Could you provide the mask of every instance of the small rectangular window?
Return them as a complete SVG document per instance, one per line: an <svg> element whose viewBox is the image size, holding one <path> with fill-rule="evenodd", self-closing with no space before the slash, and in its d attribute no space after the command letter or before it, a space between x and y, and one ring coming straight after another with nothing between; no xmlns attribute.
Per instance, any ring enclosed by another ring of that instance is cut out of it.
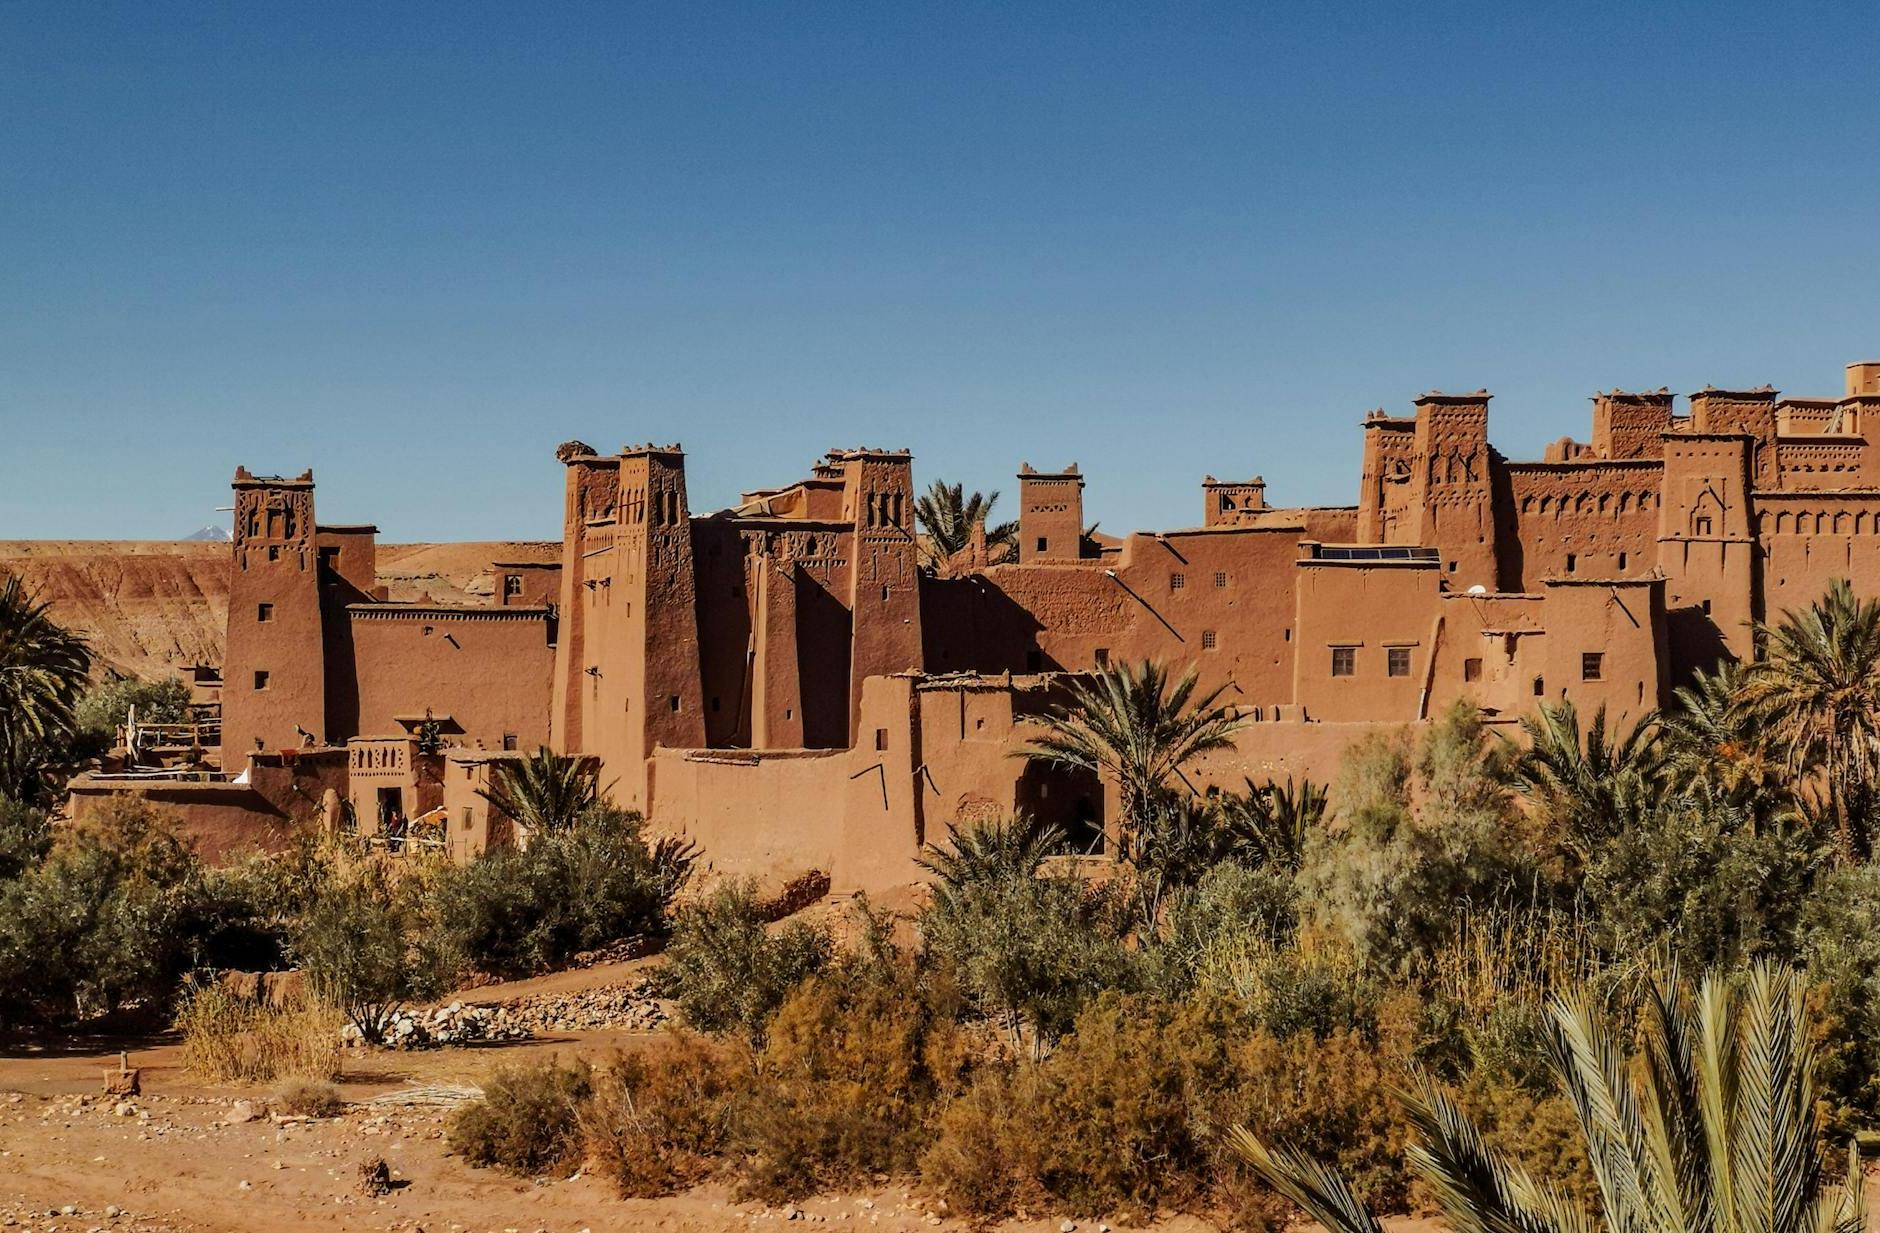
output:
<svg viewBox="0 0 1880 1233"><path fill-rule="evenodd" d="M1465 658L1463 668L1464 682L1474 682L1479 680L1481 676L1483 663L1482 658Z"/></svg>
<svg viewBox="0 0 1880 1233"><path fill-rule="evenodd" d="M1331 651L1331 676L1336 677L1352 677L1355 673L1355 647L1333 647Z"/></svg>
<svg viewBox="0 0 1880 1233"><path fill-rule="evenodd" d="M888 731L884 728L877 728L875 731L875 749L878 751L884 751L888 749Z"/></svg>
<svg viewBox="0 0 1880 1233"><path fill-rule="evenodd" d="M1210 629L1202 631L1201 640L1201 645L1204 650L1211 650L1216 649L1217 643L1217 638L1216 631Z"/></svg>
<svg viewBox="0 0 1880 1233"><path fill-rule="evenodd" d="M1709 537L1712 533L1712 520L1708 517L1700 517L1695 520L1695 534L1701 537Z"/></svg>
<svg viewBox="0 0 1880 1233"><path fill-rule="evenodd" d="M1540 676L1536 676L1533 680L1532 685L1532 694L1537 697L1543 696L1545 691L1544 678Z"/></svg>
<svg viewBox="0 0 1880 1233"><path fill-rule="evenodd" d="M1701 603L1701 610L1706 615L1710 615L1712 610L1711 605L1712 601L1708 599L1704 599Z"/></svg>
<svg viewBox="0 0 1880 1233"><path fill-rule="evenodd" d="M269 684L269 673L266 671L258 670L253 673L253 688L257 691L262 691L267 689Z"/></svg>
<svg viewBox="0 0 1880 1233"><path fill-rule="evenodd" d="M1447 569L1449 573L1454 573L1458 572L1458 563L1452 560L1447 563Z"/></svg>
<svg viewBox="0 0 1880 1233"><path fill-rule="evenodd" d="M681 707L681 700L679 696L675 695L670 697L670 711L676 713L680 711Z"/></svg>
<svg viewBox="0 0 1880 1233"><path fill-rule="evenodd" d="M1175 572L1170 575L1170 590L1177 590L1184 589L1186 584L1185 574L1180 572Z"/></svg>
<svg viewBox="0 0 1880 1233"><path fill-rule="evenodd" d="M262 623L269 622L273 619L274 609L274 605L270 603L259 603L257 606L257 621Z"/></svg>
<svg viewBox="0 0 1880 1233"><path fill-rule="evenodd" d="M1038 537L1036 541L1036 551L1040 553L1046 552L1048 547L1048 537Z"/></svg>
<svg viewBox="0 0 1880 1233"><path fill-rule="evenodd" d="M1108 648L1100 647L1095 649L1094 656L1095 663L1099 668L1108 667L1110 660L1110 653Z"/></svg>
<svg viewBox="0 0 1880 1233"><path fill-rule="evenodd" d="M1402 647L1387 648L1387 676L1392 677L1409 677L1411 669L1411 655L1410 648Z"/></svg>
<svg viewBox="0 0 1880 1233"><path fill-rule="evenodd" d="M522 579L520 575L509 574L504 577L504 597L519 597L522 592Z"/></svg>
<svg viewBox="0 0 1880 1233"><path fill-rule="evenodd" d="M1214 576L1214 586L1217 588L1225 588L1228 584L1228 574L1224 571L1217 571Z"/></svg>
<svg viewBox="0 0 1880 1233"><path fill-rule="evenodd" d="M503 733L501 747L505 751L516 751L518 748L518 736L514 733Z"/></svg>
<svg viewBox="0 0 1880 1233"><path fill-rule="evenodd" d="M1565 572L1570 574L1575 572L1576 566L1576 556L1570 553L1565 556Z"/></svg>
<svg viewBox="0 0 1880 1233"><path fill-rule="evenodd" d="M1627 567L1628 554L1624 552L1620 552L1617 559L1618 569L1623 572Z"/></svg>
<svg viewBox="0 0 1880 1233"><path fill-rule="evenodd" d="M1602 679L1603 661L1603 653L1587 652L1582 654L1582 681L1598 681Z"/></svg>

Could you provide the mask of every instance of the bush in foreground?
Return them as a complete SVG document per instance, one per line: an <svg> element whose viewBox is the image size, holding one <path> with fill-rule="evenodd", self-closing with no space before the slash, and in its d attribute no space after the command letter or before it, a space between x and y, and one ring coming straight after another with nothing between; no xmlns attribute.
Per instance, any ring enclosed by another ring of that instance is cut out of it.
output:
<svg viewBox="0 0 1880 1233"><path fill-rule="evenodd" d="M739 884L721 887L704 902L679 911L667 951L665 979L671 983L684 1020L692 1027L715 1033L740 1032L753 1041L761 1039L773 1014L796 985L828 964L834 947L828 930L798 922L788 923L773 934L768 932L751 886Z"/></svg>
<svg viewBox="0 0 1880 1233"><path fill-rule="evenodd" d="M532 1065L500 1069L486 1084L483 1097L459 1110L449 1123L448 1142L451 1150L478 1167L495 1167L521 1175L534 1175L577 1156L581 1147L580 1110L591 1091L591 1071L583 1062L566 1065L552 1059Z"/></svg>

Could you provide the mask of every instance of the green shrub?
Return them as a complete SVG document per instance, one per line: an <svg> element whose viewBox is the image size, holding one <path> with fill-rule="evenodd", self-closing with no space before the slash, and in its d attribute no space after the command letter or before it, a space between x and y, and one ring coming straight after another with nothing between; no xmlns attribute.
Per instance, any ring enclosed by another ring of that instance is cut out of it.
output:
<svg viewBox="0 0 1880 1233"><path fill-rule="evenodd" d="M1672 798L1639 816L1588 860L1583 888L1591 928L1603 952L1621 958L1645 954L1662 941L1674 942L1681 960L1694 967L1728 966L1754 958L1793 959L1799 911L1822 855L1802 828L1768 823L1747 807L1708 795Z"/></svg>
<svg viewBox="0 0 1880 1233"><path fill-rule="evenodd" d="M44 859L51 846L51 834L47 815L42 811L5 797L0 797L0 882L18 878Z"/></svg>
<svg viewBox="0 0 1880 1233"><path fill-rule="evenodd" d="M1823 1024L1820 1061L1823 1086L1832 1098L1835 1129L1846 1133L1854 1124L1868 1125L1880 1111L1880 865L1871 862L1839 868L1821 878L1802 906L1798 929L1799 945L1806 964L1816 1022Z"/></svg>
<svg viewBox="0 0 1880 1233"><path fill-rule="evenodd" d="M960 1088L968 1050L954 1016L958 1002L945 982L930 982L910 962L861 958L801 984L779 1008L757 1059L758 1081L740 1115L738 1133L743 1155L739 1193L772 1202L801 1197L818 1190L865 1184L873 1175L909 1173L930 1137L930 1122L939 1102Z"/></svg>
<svg viewBox="0 0 1880 1233"><path fill-rule="evenodd" d="M572 826L534 834L525 848L501 848L467 864L441 872L432 888L433 914L440 934L438 947L456 954L478 970L503 977L523 976L561 966L575 955L628 937L664 935L667 908L689 873L690 859L677 860L670 844L656 848L645 843L640 815L591 809Z"/></svg>
<svg viewBox="0 0 1880 1233"><path fill-rule="evenodd" d="M102 750L109 748L134 705L140 722L171 724L184 722L188 717L189 687L179 678L152 680L124 678L98 684L85 693L74 709L74 723L80 738L88 749Z"/></svg>
<svg viewBox="0 0 1880 1233"><path fill-rule="evenodd" d="M722 886L700 904L688 906L676 914L669 944L664 978L672 988L685 1021L694 1028L715 1033L741 1032L753 1041L761 1040L772 1015L796 985L828 964L834 946L827 930L795 921L772 933L767 932L753 890L747 883Z"/></svg>
<svg viewBox="0 0 1880 1233"><path fill-rule="evenodd" d="M748 1050L689 1033L672 1033L651 1051L617 1056L593 1078L593 1095L579 1118L587 1151L596 1168L611 1179L621 1197L655 1197L685 1190L717 1173L733 1139L735 1106L752 1083L753 1067Z"/></svg>
<svg viewBox="0 0 1880 1233"><path fill-rule="evenodd" d="M522 1175L535 1175L577 1156L581 1147L580 1108L591 1091L591 1072L583 1062L564 1066L552 1058L533 1065L499 1069L484 1086L484 1097L460 1109L451 1119L446 1136L451 1150L476 1167L495 1167Z"/></svg>
<svg viewBox="0 0 1880 1233"><path fill-rule="evenodd" d="M147 803L129 798L106 801L80 823L63 829L42 860L17 878L0 883L0 1017L29 1017L52 1021L106 1014L127 1003L165 1000L200 956L199 923L205 899L203 871L191 848L178 835L172 815Z"/></svg>
<svg viewBox="0 0 1880 1233"><path fill-rule="evenodd" d="M393 1013L405 1002L442 993L456 974L455 963L429 947L435 932L424 929L422 878L402 878L383 861L368 861L326 885L297 922L291 944L313 993L325 1003L339 1008L367 1042L378 1043Z"/></svg>
<svg viewBox="0 0 1880 1233"><path fill-rule="evenodd" d="M1133 920L1126 891L1117 884L1093 886L1074 876L991 877L966 883L933 900L917 919L928 954L953 968L962 990L984 1014L1003 1020L1016 1040L1029 1028L1040 1044L1063 1035L1083 1007L1104 990L1131 987L1141 982L1136 957L1124 944Z"/></svg>
<svg viewBox="0 0 1880 1233"><path fill-rule="evenodd" d="M1547 872L1551 853L1531 833L1505 788L1505 753L1487 739L1473 710L1459 703L1414 743L1409 734L1375 735L1355 744L1340 767L1337 822L1310 834L1298 886L1315 924L1340 936L1366 967L1381 972L1420 973L1452 934L1461 909L1528 903L1554 894Z"/></svg>

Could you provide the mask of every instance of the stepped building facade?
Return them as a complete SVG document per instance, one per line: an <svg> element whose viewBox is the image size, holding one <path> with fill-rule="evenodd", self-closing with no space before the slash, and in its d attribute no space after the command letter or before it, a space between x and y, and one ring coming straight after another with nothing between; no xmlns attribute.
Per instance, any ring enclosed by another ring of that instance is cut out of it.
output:
<svg viewBox="0 0 1880 1233"><path fill-rule="evenodd" d="M1066 675L1142 658L1196 668L1248 720L1235 749L1207 756L1192 785L1331 774L1342 748L1368 730L1421 721L1464 698L1497 723L1563 698L1629 722L1658 707L1692 670L1752 654L1751 625L1815 598L1837 576L1868 592L1880 578L1880 364L1855 364L1840 398L1781 398L1772 389L1697 391L1681 414L1667 391L1596 395L1589 441L1559 440L1537 461L1508 461L1489 443L1489 394L1425 394L1409 416L1366 416L1357 504L1323 509L1269 506L1263 480L1204 480L1199 526L1113 538L1087 532L1079 470L1019 471L1017 550L991 555L980 542L939 569L922 566L912 457L903 450L834 450L795 483L748 492L730 509L694 511L680 447L644 445L605 455L575 441L562 446L564 530L560 561L496 563L494 600L486 606L390 604L373 587L373 528L317 524L311 477L261 478L238 470L223 714L223 769L272 788L278 816L315 799L369 833L390 818L430 817L455 854L501 839L502 825L476 791L501 761L542 746L595 759L612 798L700 841L719 868L754 873L830 872L839 887L909 880L919 850L959 820L1022 809L1063 823L1089 851L1113 837L1114 803L1103 783L1014 758L1029 718L1060 699Z"/></svg>

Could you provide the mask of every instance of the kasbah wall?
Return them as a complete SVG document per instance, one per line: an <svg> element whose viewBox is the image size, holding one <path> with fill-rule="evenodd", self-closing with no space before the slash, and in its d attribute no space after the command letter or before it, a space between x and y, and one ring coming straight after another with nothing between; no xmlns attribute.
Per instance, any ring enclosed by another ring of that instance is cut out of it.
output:
<svg viewBox="0 0 1880 1233"><path fill-rule="evenodd" d="M680 447L644 445L606 456L577 441L564 444L564 539L560 565L498 563L496 600L488 606L390 603L373 591L375 528L316 523L311 475L266 479L238 469L224 693L224 768L246 768L247 801L178 802L226 850L248 808L259 843L329 782L291 783L298 767L327 778L366 834L392 811L443 819L450 853L463 858L507 833L478 792L501 762L542 746L595 759L612 799L698 841L718 871L788 876L814 867L855 890L912 880L917 855L953 822L1023 810L1063 824L1087 850L1114 840L1115 802L1103 783L1015 759L1029 719L1061 699L1067 675L1141 658L1190 666L1248 720L1233 751L1209 755L1188 777L1195 787L1333 775L1343 748L1363 733L1425 720L1465 697L1502 725L1547 699L1630 723L1658 706L1690 671L1750 653L1748 624L1811 601L1837 576L1871 592L1880 575L1880 429L1880 363L1852 364L1840 399L1781 399L1772 389L1698 391L1681 416L1667 391L1596 395L1589 443L1560 439L1536 462L1507 461L1488 443L1488 393L1423 395L1409 417L1366 416L1358 504L1339 508L1272 508L1262 480L1204 481L1201 526L1116 538L1086 533L1078 468L1018 474L1019 542L1015 560L923 572L915 533L913 460L906 451L833 450L799 482L747 492L733 508L694 513ZM428 754L417 740L427 724L445 748ZM82 801L114 788L80 783Z"/></svg>

